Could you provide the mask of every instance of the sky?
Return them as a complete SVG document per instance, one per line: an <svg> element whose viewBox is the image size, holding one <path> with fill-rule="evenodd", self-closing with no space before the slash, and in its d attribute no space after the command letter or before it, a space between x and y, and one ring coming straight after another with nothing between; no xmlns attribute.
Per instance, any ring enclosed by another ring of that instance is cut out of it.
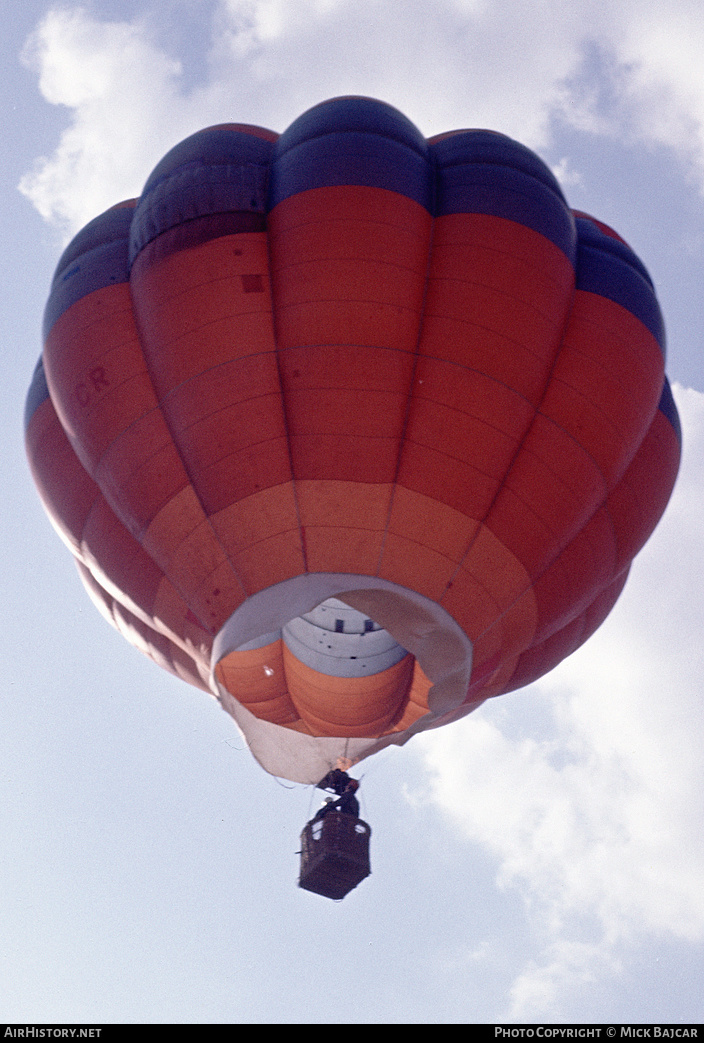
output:
<svg viewBox="0 0 704 1043"><path fill-rule="evenodd" d="M24 1023L542 1023L699 1022L704 1017L704 712L704 527L704 14L697 0L366 0L99 0L79 5L28 1L5 5L0 68L4 138L0 161L3 249L0 402L2 489L0 768L0 1019ZM427 135L479 125L507 133L537 151L558 175L570 204L614 226L644 260L656 285L668 332L668 369L683 424L684 460L673 498L608 621L586 645L540 682L487 704L454 727L427 733L360 765L362 814L372 827L372 875L340 904L297 889L299 833L321 795L263 773L215 700L165 674L127 645L92 608L67 552L45 518L26 466L22 437L23 400L41 347L41 314L62 245L87 221L122 198L135 196L164 151L200 127L232 120L283 130L310 105L339 94L373 95L398 107Z"/></svg>

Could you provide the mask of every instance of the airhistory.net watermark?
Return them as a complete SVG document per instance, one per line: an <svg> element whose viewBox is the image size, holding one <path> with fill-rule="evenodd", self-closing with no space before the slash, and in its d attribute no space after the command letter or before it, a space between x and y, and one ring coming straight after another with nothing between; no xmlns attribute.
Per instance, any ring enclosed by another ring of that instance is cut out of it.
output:
<svg viewBox="0 0 704 1043"><path fill-rule="evenodd" d="M71 1039L90 1038L95 1039L99 1038L102 1030L100 1027L54 1027L29 1025L25 1026L8 1026L4 1028L3 1038L22 1039Z"/></svg>

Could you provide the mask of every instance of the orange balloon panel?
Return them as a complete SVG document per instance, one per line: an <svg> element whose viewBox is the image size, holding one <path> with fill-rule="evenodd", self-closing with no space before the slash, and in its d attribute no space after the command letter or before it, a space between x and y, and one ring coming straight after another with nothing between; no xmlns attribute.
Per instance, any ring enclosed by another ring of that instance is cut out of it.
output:
<svg viewBox="0 0 704 1043"><path fill-rule="evenodd" d="M515 141L487 131L456 131L428 140L395 109L367 98L342 98L311 108L282 135L238 123L208 128L176 146L153 171L140 197L107 211L78 234L59 262L46 310L44 351L27 400L27 449L41 497L98 607L129 641L164 667L215 695L244 731L254 754L270 772L315 783L341 754L353 760L465 715L483 700L537 679L587 639L614 605L631 563L665 509L679 464L679 421L665 375L663 324L649 274L629 247L605 224L570 210L554 177L540 159Z"/></svg>

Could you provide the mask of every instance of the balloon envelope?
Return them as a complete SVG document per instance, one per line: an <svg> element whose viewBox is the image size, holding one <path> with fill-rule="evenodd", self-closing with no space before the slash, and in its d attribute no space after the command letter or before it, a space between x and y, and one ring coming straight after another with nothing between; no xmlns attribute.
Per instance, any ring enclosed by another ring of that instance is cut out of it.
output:
<svg viewBox="0 0 704 1043"><path fill-rule="evenodd" d="M533 682L582 644L606 617L624 585L631 561L657 524L673 487L681 451L678 418L664 371L664 328L649 274L627 244L605 224L570 210L554 177L538 157L514 141L488 131L456 131L428 140L397 110L369 98L340 98L314 107L282 134L236 123L208 128L174 147L150 175L141 197L108 210L77 235L60 260L45 313L45 346L27 401L26 445L39 492L96 605L127 639L162 666L215 695L240 726L265 769L297 781L316 782L341 755L354 761L426 728L456 721L486 699Z"/></svg>

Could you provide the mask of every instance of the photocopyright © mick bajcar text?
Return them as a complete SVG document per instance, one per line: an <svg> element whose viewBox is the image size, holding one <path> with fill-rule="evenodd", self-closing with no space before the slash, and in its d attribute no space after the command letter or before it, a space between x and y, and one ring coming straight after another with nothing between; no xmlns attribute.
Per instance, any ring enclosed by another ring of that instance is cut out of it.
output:
<svg viewBox="0 0 704 1043"><path fill-rule="evenodd" d="M606 1040L675 1039L698 1039L698 1026L690 1025L656 1024L620 1024L616 1025L572 1025L556 1026L552 1025L514 1026L496 1025L492 1027L492 1038L496 1040L533 1039L565 1040L576 1039Z"/></svg>

